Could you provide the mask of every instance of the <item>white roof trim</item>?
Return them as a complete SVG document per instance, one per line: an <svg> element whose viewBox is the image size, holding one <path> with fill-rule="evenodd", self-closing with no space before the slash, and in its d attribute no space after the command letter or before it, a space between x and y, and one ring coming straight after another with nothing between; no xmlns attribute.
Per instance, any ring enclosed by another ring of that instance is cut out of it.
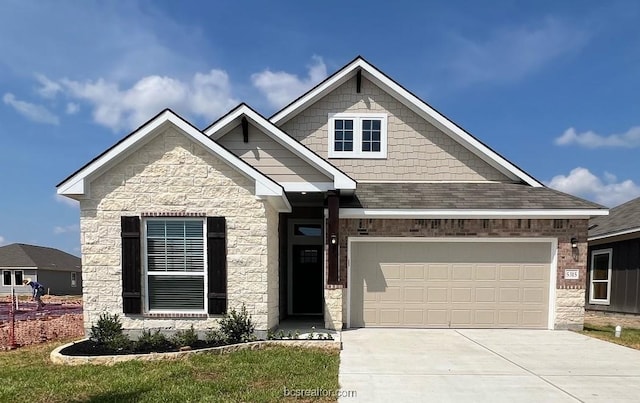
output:
<svg viewBox="0 0 640 403"><path fill-rule="evenodd" d="M637 228L633 228L619 231L606 234L599 235L591 237L588 237L588 241L593 241L602 239L611 238L624 235L631 234L636 232L640 232L640 227L635 227Z"/></svg>
<svg viewBox="0 0 640 403"><path fill-rule="evenodd" d="M278 184L255 169L213 141L170 110L166 110L132 133L121 142L87 165L60 184L57 188L57 194L78 198L85 197L89 194L89 182L93 175L106 169L132 150L148 141L149 137L157 133L170 123L182 131L185 135L205 148L242 174L251 179L255 180L255 196L271 197L275 196L286 199L283 188ZM289 205L288 201L284 200L282 205Z"/></svg>
<svg viewBox="0 0 640 403"><path fill-rule="evenodd" d="M534 187L543 187L542 183L526 173L479 141L459 127L450 120L432 108L423 101L405 89L360 57L307 93L274 115L269 120L279 127L313 103L348 80L358 69L362 69L362 74L393 96L420 116L450 136L486 162L508 176L521 180Z"/></svg>
<svg viewBox="0 0 640 403"><path fill-rule="evenodd" d="M607 210L587 209L506 209L483 209L479 210L467 209L373 209L347 208L340 208L339 213L339 218L357 218L397 219L406 218L425 219L430 218L437 219L446 218L469 219L490 219L529 218L587 218L592 216L607 215Z"/></svg>
<svg viewBox="0 0 640 403"><path fill-rule="evenodd" d="M334 183L335 189L341 189L352 190L356 188L356 182L344 173L284 132L265 118L243 103L233 111L206 129L204 133L209 136L214 140L218 140L236 126L236 120L243 115L247 117L254 125L263 130L264 133L321 172L333 179Z"/></svg>

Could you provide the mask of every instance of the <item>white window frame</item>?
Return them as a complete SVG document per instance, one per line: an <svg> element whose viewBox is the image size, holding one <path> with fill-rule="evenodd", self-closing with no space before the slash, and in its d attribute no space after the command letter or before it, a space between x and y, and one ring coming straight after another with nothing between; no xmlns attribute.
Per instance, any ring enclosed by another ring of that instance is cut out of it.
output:
<svg viewBox="0 0 640 403"><path fill-rule="evenodd" d="M589 288L589 304L610 305L611 292L612 270L612 257L613 253L611 248L606 249L593 250L591 254L591 259ZM607 280L594 280L593 276L595 256L599 255L603 255L608 253L608 269ZM594 299L594 283L604 283L607 283L607 299Z"/></svg>
<svg viewBox="0 0 640 403"><path fill-rule="evenodd" d="M75 288L76 286L77 288L77 274L76 272L72 272L70 273L71 279L71 287Z"/></svg>
<svg viewBox="0 0 640 403"><path fill-rule="evenodd" d="M373 159L387 159L387 127L388 121L387 114L381 113L333 113L328 115L328 158L350 158ZM362 120L381 120L380 147L380 151L375 152L369 151L362 151ZM353 151L335 151L335 120L345 120L353 120Z"/></svg>
<svg viewBox="0 0 640 403"><path fill-rule="evenodd" d="M14 281L13 272L12 270L2 270L2 286L8 287L6 286L12 286ZM8 284L5 283L5 273L8 273L6 272L10 273L9 280L10 278L10 283Z"/></svg>
<svg viewBox="0 0 640 403"><path fill-rule="evenodd" d="M202 314L208 312L208 259L207 252L208 248L207 241L207 220L203 217L150 217L142 219L142 226L143 232L142 241L143 257L142 266L144 285L144 311L151 314L158 313L158 314L169 313L173 314L178 313L183 314L193 313ZM204 264L202 272L157 272L151 275L160 276L202 276L204 281L203 304L203 310L166 310L150 309L149 298L149 276L147 246L147 223L150 221L195 221L202 222L203 226L203 260Z"/></svg>
<svg viewBox="0 0 640 403"><path fill-rule="evenodd" d="M16 282L16 273L21 273L21 276L23 280L24 278L24 271L22 270L17 270L3 269L2 272L2 286L6 286L4 287L23 285L20 281L20 283ZM5 279L4 274L7 272L11 273L10 274L10 282L9 284L5 284Z"/></svg>

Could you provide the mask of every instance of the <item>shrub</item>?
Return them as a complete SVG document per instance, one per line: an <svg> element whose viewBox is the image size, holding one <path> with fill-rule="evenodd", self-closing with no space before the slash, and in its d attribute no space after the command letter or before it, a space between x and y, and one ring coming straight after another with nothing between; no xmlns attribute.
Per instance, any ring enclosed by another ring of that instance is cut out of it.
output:
<svg viewBox="0 0 640 403"><path fill-rule="evenodd" d="M135 347L136 351L143 352L154 352L171 350L174 346L159 329L156 329L154 333L150 330L143 330L141 335L135 343Z"/></svg>
<svg viewBox="0 0 640 403"><path fill-rule="evenodd" d="M239 313L233 309L228 312L220 321L220 331L224 336L227 343L232 344L250 341L255 339L254 335L255 325L252 321L251 317L248 313L244 304L243 305Z"/></svg>
<svg viewBox="0 0 640 403"><path fill-rule="evenodd" d="M219 330L215 329L216 330L210 330L206 332L205 337L207 344L215 346L218 346L227 344L226 336Z"/></svg>
<svg viewBox="0 0 640 403"><path fill-rule="evenodd" d="M116 351L130 348L131 342L127 336L123 333L122 324L117 314L111 314L104 312L99 317L98 321L91 328L90 335L90 339L100 345L108 349Z"/></svg>
<svg viewBox="0 0 640 403"><path fill-rule="evenodd" d="M191 325L190 329L184 330L180 330L175 333L171 339L172 342L178 347L194 346L198 343L199 339L197 334L194 329L193 325Z"/></svg>

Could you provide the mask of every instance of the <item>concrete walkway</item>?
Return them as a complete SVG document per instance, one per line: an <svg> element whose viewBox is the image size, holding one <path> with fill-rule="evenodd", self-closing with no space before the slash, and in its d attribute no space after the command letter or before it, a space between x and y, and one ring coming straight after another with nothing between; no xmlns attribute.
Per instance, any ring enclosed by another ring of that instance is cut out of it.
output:
<svg viewBox="0 0 640 403"><path fill-rule="evenodd" d="M387 329L356 329L342 332L343 349L341 356L339 380L342 391L356 391L357 397L340 398L340 402L579 402L640 402L640 351L627 348L567 331L512 330L439 330Z"/></svg>

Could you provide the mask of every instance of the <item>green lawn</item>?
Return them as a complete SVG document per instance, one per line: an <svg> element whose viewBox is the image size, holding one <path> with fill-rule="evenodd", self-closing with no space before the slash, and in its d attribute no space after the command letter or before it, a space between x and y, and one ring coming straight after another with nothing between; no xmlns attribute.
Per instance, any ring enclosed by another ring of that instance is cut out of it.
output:
<svg viewBox="0 0 640 403"><path fill-rule="evenodd" d="M284 389L338 389L339 353L312 349L277 347L260 350L245 350L225 355L197 354L181 361L135 362L126 362L111 366L84 365L80 366L61 366L51 364L48 358L50 351L62 343L49 343L0 353L0 402L15 402L161 402L227 402L273 402L286 400L283 395ZM297 401L313 401L311 399L288 398ZM332 398L326 397L317 401L336 401Z"/></svg>
<svg viewBox="0 0 640 403"><path fill-rule="evenodd" d="M615 326L610 326L596 325L585 322L584 327L583 334L629 347L636 349L640 349L640 329L630 328L622 328L621 337L617 338L614 336Z"/></svg>

